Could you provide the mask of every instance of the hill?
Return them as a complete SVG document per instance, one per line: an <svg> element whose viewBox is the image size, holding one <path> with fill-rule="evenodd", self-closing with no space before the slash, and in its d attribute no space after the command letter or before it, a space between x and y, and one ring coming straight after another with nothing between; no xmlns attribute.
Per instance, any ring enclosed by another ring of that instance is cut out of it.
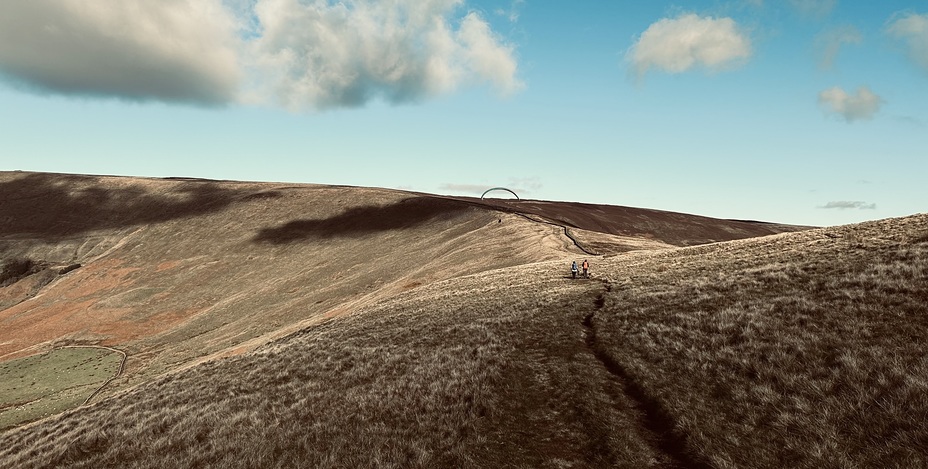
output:
<svg viewBox="0 0 928 469"><path fill-rule="evenodd" d="M557 215L489 210L467 201L369 189L195 181L136 180L49 175L15 175L10 178L66 178L71 201L86 188L146 185L143 197L101 196L92 208L114 212L94 223L77 221L41 230L21 222L3 235L4 251L34 262L3 289L36 290L37 296L2 311L2 321L29 333L5 334L3 366L53 368L33 361L85 363L119 362L108 354L58 357L63 345L110 345L127 352L126 370L88 405L0 434L0 463L9 467L217 465L234 466L603 467L735 467L924 465L926 365L922 352L928 294L928 217L922 216L698 246L631 252L594 259L594 281L565 279L564 261L581 255L560 227L532 221L522 215L557 221ZM215 303L164 326L166 311L209 294ZM304 261L317 256L352 259L341 277ZM176 212L146 212L147 197L174 198ZM53 267L65 268L83 259L78 269L24 286ZM622 237L599 232L604 246L624 246ZM188 199L213 200L214 213ZM50 338L30 345L20 337ZM61 315L54 328L38 326Z"/></svg>
<svg viewBox="0 0 928 469"><path fill-rule="evenodd" d="M177 179L158 179L8 172L0 174L0 260L7 278L0 287L0 361L7 361L76 346L111 347L127 355L122 372L101 391L101 397L173 370L216 357L241 353L325 319L372 304L403 291L453 277L579 254L576 239L605 252L668 247L676 241L660 238L672 223L654 224L651 231L623 232L619 222L600 233L575 227L567 238L566 227L535 221L507 206L503 211L479 200L433 196L388 190L350 187ZM101 381L94 379L78 390L53 399L57 405L31 394L0 407L0 426L53 413L82 401ZM759 225L729 229L741 237L770 233L769 228ZM532 210L532 217L564 218L559 204L548 204L549 210ZM596 206L570 207L577 215L602 209ZM710 219L679 214L676 224ZM662 212L628 209L660 221ZM16 418L9 415L13 407L24 407ZM721 228L732 222L717 220Z"/></svg>

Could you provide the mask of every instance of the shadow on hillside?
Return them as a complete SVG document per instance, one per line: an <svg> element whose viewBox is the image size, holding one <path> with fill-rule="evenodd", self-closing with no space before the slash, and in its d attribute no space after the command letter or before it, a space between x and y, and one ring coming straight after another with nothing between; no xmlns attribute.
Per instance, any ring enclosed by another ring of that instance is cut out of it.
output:
<svg viewBox="0 0 928 469"><path fill-rule="evenodd" d="M807 226L796 226L756 221L721 219L689 214L642 208L573 202L554 202L530 200L490 199L480 200L480 204L496 209L541 217L557 224L585 230L615 235L653 239L677 246L687 246L763 236L812 228Z"/></svg>
<svg viewBox="0 0 928 469"><path fill-rule="evenodd" d="M123 227L164 221L220 211L246 194L237 190L224 189L218 183L207 181L179 181L168 193L154 194L141 185L123 185L93 176L46 174L30 174L14 180L0 183L0 235L27 235L42 239L53 239L98 229Z"/></svg>
<svg viewBox="0 0 928 469"><path fill-rule="evenodd" d="M278 227L262 229L254 238L254 242L277 244L293 243L309 239L319 239L339 237L356 237L378 232L406 229L418 226L434 220L447 219L455 216L460 212L471 208L471 204L430 197L417 197L403 200L395 204L384 206L366 206L349 209L338 215L324 219L294 220Z"/></svg>

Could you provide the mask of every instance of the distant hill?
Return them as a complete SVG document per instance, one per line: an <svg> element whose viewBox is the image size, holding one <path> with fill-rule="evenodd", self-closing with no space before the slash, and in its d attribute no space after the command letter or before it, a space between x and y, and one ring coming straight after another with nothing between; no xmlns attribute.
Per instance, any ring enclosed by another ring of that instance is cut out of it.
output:
<svg viewBox="0 0 928 469"><path fill-rule="evenodd" d="M812 228L807 227L755 221L729 220L658 210L597 204L585 204L573 202L556 202L531 200L485 199L478 202L500 210L534 216L569 227L591 232L603 233L625 237L655 240L674 246L688 246L755 237ZM472 200L476 203L479 199L460 198L460 200Z"/></svg>
<svg viewBox="0 0 928 469"><path fill-rule="evenodd" d="M0 290L0 320L6 325L0 333L0 361L27 356L65 345L121 346L130 355L123 376L108 385L103 395L199 359L242 352L316 322L376 302L410 288L463 275L592 252L604 254L763 235L799 227L736 222L641 209L532 201L520 202L442 197L372 188L221 181L180 178L163 179L8 172L0 173L0 251L3 262L30 262L29 275Z"/></svg>
<svg viewBox="0 0 928 469"><path fill-rule="evenodd" d="M796 232L802 227L714 219L649 210L537 201L483 201L353 187L0 172L0 248L5 276L0 281L0 427L13 427L0 434L0 467L312 466L317 467L646 467L780 467L787 465L924 465L928 460L922 448L926 366L921 351L928 332L928 215ZM592 260L594 279L571 280L565 266L580 257Z"/></svg>

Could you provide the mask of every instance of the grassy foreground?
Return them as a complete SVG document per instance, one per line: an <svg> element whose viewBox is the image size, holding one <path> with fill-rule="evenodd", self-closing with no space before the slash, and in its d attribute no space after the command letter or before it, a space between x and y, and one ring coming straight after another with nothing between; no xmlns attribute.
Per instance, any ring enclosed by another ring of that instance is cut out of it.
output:
<svg viewBox="0 0 928 469"><path fill-rule="evenodd" d="M928 466L928 364L924 352L928 328L928 215L653 253L633 253L594 261L595 281L564 279L566 261L546 262L458 278L414 288L376 306L312 327L244 356L210 362L74 411L0 434L0 466L7 467L621 467L923 467Z"/></svg>
<svg viewBox="0 0 928 469"><path fill-rule="evenodd" d="M656 415L673 419L673 431L701 460L718 467L928 467L928 295L928 217L922 216L681 250L642 259L648 269L637 269L632 262L621 262L608 270L616 280L595 319L600 349L645 391Z"/></svg>
<svg viewBox="0 0 928 469"><path fill-rule="evenodd" d="M572 300L592 304L598 283L563 280L559 263L530 268L468 277L408 293L377 308L328 322L246 356L208 363L100 403L0 436L0 462L18 467L204 467L494 467L518 461L526 467L604 466L623 461L646 466L663 460L636 426L632 403L604 392L613 386L581 334L584 306Z"/></svg>

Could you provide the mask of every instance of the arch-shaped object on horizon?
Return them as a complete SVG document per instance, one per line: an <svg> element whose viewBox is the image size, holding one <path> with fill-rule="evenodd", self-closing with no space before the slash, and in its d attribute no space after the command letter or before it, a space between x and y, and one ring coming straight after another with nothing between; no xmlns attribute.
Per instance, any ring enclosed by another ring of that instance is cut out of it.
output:
<svg viewBox="0 0 928 469"><path fill-rule="evenodd" d="M498 190L500 190L508 192L514 196L515 196L517 200L521 200L519 196L513 191L507 188L503 187L495 187L487 190L480 196L481 200L483 200L487 193Z"/></svg>

